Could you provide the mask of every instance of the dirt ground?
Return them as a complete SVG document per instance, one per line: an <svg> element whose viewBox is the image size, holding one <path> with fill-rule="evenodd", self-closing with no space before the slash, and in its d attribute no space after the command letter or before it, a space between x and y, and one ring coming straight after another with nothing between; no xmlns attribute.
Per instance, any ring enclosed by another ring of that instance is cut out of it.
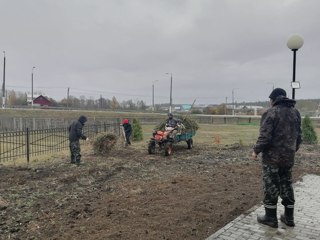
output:
<svg viewBox="0 0 320 240"><path fill-rule="evenodd" d="M251 148L232 145L218 148L211 146L196 146L190 150L186 149L186 144L175 145L173 156L165 157L159 153L152 155L147 154L147 149L134 145L125 149L118 147L107 156L97 157L89 150L83 150L83 164L78 167L70 164L67 156L27 166L10 166L0 165L0 239L80 239L117 239L150 240L154 239L179 240L204 239L253 206L261 202L262 196L261 168L260 162L249 159ZM293 178L298 181L302 175L309 173L320 174L319 146L303 146L297 155Z"/></svg>

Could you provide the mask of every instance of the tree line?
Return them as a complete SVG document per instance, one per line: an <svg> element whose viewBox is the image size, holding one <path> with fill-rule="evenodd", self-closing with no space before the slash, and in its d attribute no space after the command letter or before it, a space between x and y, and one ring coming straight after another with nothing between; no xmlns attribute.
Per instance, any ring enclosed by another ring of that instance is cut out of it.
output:
<svg viewBox="0 0 320 240"><path fill-rule="evenodd" d="M52 104L51 107L62 108L85 109L95 109L118 110L136 110L143 111L148 109L148 107L144 101L140 100L135 101L131 100L118 101L116 97L114 96L110 99L102 97L95 99L91 97L80 96L79 98L70 95L69 98L65 98L60 101L47 97ZM316 116L320 116L320 99L298 99L297 102L296 107L303 115ZM27 93L19 92L12 90L6 90L6 107L28 107ZM228 108L226 104L222 103L223 104L209 105L201 109L194 107L190 113L196 114L205 113L203 114L217 115L232 114L232 109ZM238 104L242 105L261 106L265 109L269 107L268 101L260 101L256 102L251 102L247 103L243 102ZM153 110L157 112L161 112L169 106L167 102L160 104L156 104ZM253 109L242 109L241 111L237 110L238 113L249 115L253 114ZM35 92L33 96L41 95L45 96L46 95L40 92ZM258 114L260 115L264 110L259 110ZM0 98L0 102L2 106L2 98Z"/></svg>
<svg viewBox="0 0 320 240"><path fill-rule="evenodd" d="M60 102L52 98L47 97L40 92L35 92L34 96L42 95L46 97L51 103L51 107L64 108L72 108L95 109L108 109L115 110L119 109L124 110L146 110L148 107L144 101L140 100L133 101L133 100L118 101L116 97L114 96L110 99L102 97L102 96L98 99L91 98L84 97L86 96L81 96L78 98L74 96L70 96L67 98L63 98ZM6 95L6 107L16 107L23 106L27 107L28 103L27 98L28 98L27 93L17 92L13 90L7 90ZM2 103L2 99L0 99L1 105Z"/></svg>

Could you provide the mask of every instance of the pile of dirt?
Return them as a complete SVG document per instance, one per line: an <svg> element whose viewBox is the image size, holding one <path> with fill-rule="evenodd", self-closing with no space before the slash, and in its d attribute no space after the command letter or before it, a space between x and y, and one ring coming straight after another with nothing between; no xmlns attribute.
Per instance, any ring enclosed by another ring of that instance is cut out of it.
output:
<svg viewBox="0 0 320 240"><path fill-rule="evenodd" d="M244 212L261 201L262 197L261 167L259 161L250 160L251 149L239 146L233 147L215 148L211 145L197 146L190 150L183 144L174 146L173 156L165 157L161 154L148 155L146 149L136 146L125 148L117 147L106 156L100 157L95 156L92 151L83 151L83 163L78 167L69 163L68 157L26 166L0 166L0 239L75 239L79 237L86 239L204 239ZM302 146L298 154L294 171L294 179L298 180L303 174L309 173L320 174L320 165L318 161L320 153L318 146Z"/></svg>

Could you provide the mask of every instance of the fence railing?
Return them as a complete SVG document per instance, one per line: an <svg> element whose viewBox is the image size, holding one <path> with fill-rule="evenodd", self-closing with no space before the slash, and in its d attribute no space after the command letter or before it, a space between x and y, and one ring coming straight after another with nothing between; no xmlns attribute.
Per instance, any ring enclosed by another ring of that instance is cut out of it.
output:
<svg viewBox="0 0 320 240"><path fill-rule="evenodd" d="M55 128L47 129L31 130L30 131L28 127L26 130L20 131L4 132L0 133L0 162L12 160L20 158L25 158L29 163L30 157L50 153L61 151L69 148L68 132L68 128ZM118 123L100 123L102 124L86 125L84 126L83 133L90 138L92 138L96 135L101 132L106 132L113 133L119 136L120 134L120 129Z"/></svg>
<svg viewBox="0 0 320 240"><path fill-rule="evenodd" d="M61 128L68 127L73 120L75 119L71 118L48 118L26 117L10 117L0 116L0 132L9 131L14 131L18 130L22 131L27 129L32 130L44 129L55 128ZM116 123L120 123L120 118L109 118L89 118L87 124L99 124L106 123L111 124Z"/></svg>

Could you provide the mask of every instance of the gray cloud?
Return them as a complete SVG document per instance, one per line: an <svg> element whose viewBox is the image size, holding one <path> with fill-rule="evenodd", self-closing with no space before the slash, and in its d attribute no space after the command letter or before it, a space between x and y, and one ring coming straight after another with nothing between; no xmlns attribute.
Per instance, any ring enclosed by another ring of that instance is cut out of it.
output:
<svg viewBox="0 0 320 240"><path fill-rule="evenodd" d="M320 85L319 62L317 52L320 46L318 26L320 2L313 0L272 0L266 1L244 0L240 1L232 0L213 1L209 0L107 0L63 0L1 0L0 5L0 27L1 31L0 46L7 56L6 81L7 89L14 89L18 91L31 91L31 68L36 65L34 73L34 88L58 100L66 96L67 88L70 87L70 94L76 96L97 97L101 95L107 98L114 96L121 100L128 99L141 99L151 104L151 89L153 81L158 80L155 84L155 102L169 102L170 77L166 72L173 73L173 103L190 103L197 97L197 103L222 103L227 97L230 102L233 88L238 102L247 101L266 100L272 86L284 88L291 93L290 83L292 79L292 53L286 46L287 39L292 33L297 33L304 37L305 44L297 53L297 71L296 80L301 82L302 88L296 91L296 99L319 98L317 89Z"/></svg>

